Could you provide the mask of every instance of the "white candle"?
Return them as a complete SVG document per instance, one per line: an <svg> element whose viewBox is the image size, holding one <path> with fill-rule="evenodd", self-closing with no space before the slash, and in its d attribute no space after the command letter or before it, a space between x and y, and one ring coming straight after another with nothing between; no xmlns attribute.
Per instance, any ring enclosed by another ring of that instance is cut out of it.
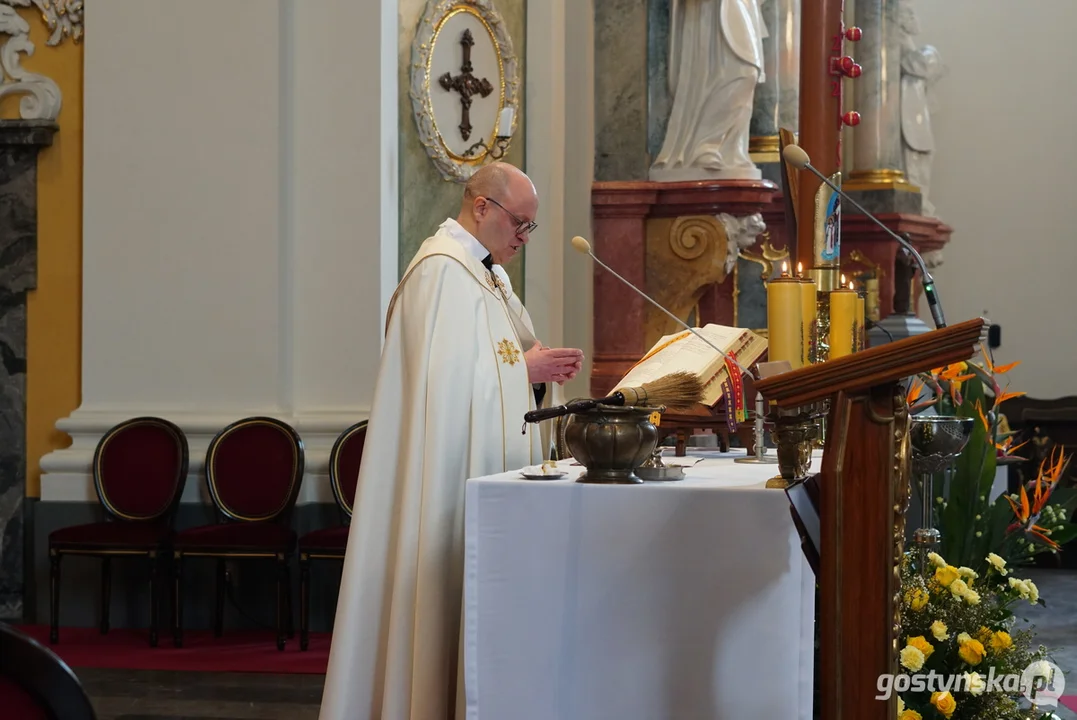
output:
<svg viewBox="0 0 1077 720"><path fill-rule="evenodd" d="M514 108L510 106L501 109L497 131L497 137L507 137L511 136L511 130L514 114Z"/></svg>

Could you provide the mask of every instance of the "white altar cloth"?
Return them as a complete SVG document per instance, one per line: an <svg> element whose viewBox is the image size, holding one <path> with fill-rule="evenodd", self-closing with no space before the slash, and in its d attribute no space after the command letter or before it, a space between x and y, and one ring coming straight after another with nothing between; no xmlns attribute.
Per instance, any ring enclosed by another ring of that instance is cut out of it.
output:
<svg viewBox="0 0 1077 720"><path fill-rule="evenodd" d="M465 573L465 665L468 720L740 720L752 718L811 720L812 710L814 599L815 578L803 556L784 491L764 488L777 466L733 463L742 451L723 455L713 452L687 470L683 481L626 486L583 485L574 482L584 468L561 462L570 475L560 480L526 480L516 471L466 481Z"/></svg>

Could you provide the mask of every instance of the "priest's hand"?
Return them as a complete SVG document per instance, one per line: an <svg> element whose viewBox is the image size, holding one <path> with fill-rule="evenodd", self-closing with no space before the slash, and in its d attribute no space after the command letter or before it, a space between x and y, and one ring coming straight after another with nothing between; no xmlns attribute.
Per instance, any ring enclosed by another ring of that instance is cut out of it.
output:
<svg viewBox="0 0 1077 720"><path fill-rule="evenodd" d="M583 354L581 350L573 348L549 348L537 342L533 347L524 353L529 375L529 380L533 383L557 382L561 384L568 380L573 379L582 367Z"/></svg>

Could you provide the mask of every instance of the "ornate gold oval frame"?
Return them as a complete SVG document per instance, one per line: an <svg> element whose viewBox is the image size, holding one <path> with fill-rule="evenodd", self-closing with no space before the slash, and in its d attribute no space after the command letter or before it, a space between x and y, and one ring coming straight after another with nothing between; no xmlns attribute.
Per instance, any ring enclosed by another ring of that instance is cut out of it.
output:
<svg viewBox="0 0 1077 720"><path fill-rule="evenodd" d="M429 0L424 15L419 24L412 47L410 94L419 137L428 155L445 179L463 183L481 166L491 161L490 150L495 144L498 122L502 109L509 106L515 109L510 131L514 133L519 121L519 92L518 61L506 26L499 12L490 0ZM476 127L468 139L473 141L470 154L454 152L446 142L433 108L433 92L445 92L437 77L432 77L431 62L438 43L448 42L454 45L460 44L460 37L454 37L442 32L447 22L459 13L468 13L477 18L488 34L498 59L498 77L493 89L499 100L493 123L488 126Z"/></svg>

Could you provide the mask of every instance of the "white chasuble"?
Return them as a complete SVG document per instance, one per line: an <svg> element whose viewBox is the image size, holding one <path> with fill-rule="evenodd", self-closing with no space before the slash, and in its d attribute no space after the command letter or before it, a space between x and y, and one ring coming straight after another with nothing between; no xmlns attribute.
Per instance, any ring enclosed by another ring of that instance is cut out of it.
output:
<svg viewBox="0 0 1077 720"><path fill-rule="evenodd" d="M511 281L504 269L498 265L494 265L494 271L502 282L505 298L518 334L521 338L522 347L527 350L537 342L533 322L528 311L512 288ZM549 459L556 445L554 434L555 420L546 420L538 423L543 460ZM541 407L559 406L566 403L562 384L548 381Z"/></svg>
<svg viewBox="0 0 1077 720"><path fill-rule="evenodd" d="M463 581L464 493L466 479L520 468L543 460L535 425L524 426L524 414L535 405L521 342L505 300L490 272L443 228L425 242L409 267L390 304L385 341L360 472L320 716L320 720L450 720L464 703L462 652L460 648Z"/></svg>

